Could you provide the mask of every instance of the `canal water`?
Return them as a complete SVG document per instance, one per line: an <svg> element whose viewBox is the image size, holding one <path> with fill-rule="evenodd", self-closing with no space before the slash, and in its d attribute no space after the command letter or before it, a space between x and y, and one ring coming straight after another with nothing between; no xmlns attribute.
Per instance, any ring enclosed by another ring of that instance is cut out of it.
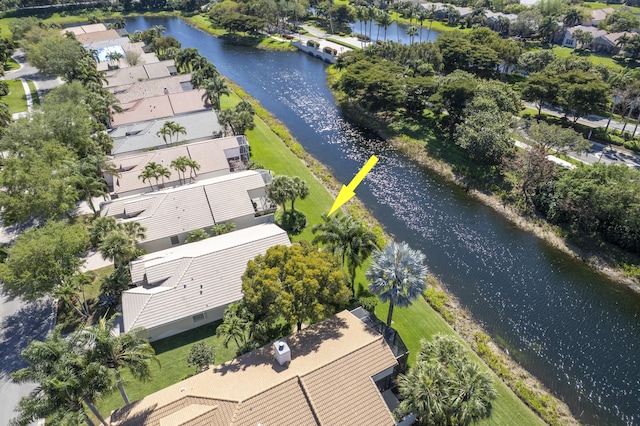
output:
<svg viewBox="0 0 640 426"><path fill-rule="evenodd" d="M491 209L472 199L460 189L417 165L379 140L346 121L335 104L326 83L324 63L299 52L271 52L229 45L173 18L130 18L126 28L131 32L160 24L185 47L195 47L213 63L221 73L239 84L285 124L306 150L330 168L340 181L348 182L371 154L376 154L381 160L358 189L358 196L392 235L425 252L430 270L516 359L569 405L582 422L592 424L640 424L640 297L594 273L581 263L552 248L537 238L516 228Z"/></svg>

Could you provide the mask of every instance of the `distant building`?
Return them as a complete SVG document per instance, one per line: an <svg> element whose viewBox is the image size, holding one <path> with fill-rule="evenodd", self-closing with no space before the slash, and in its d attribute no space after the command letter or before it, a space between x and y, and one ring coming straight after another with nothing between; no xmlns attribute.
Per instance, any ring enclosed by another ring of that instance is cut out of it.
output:
<svg viewBox="0 0 640 426"><path fill-rule="evenodd" d="M208 139L204 141L189 143L171 147L134 153L115 157L112 161L120 175L114 176L108 174L104 176L113 199L151 191L151 185L156 186L156 182L143 182L138 176L149 162L155 162L169 169L172 161L179 157L183 156L196 161L200 166L200 170L194 172L194 179L200 180L223 175L238 171L244 170L249 158L249 144L244 136L234 136L216 139ZM177 172L173 171L171 177L166 179L162 186L166 189L180 184Z"/></svg>
<svg viewBox="0 0 640 426"><path fill-rule="evenodd" d="M209 230L217 224L234 223L239 230L262 223L272 223L276 205L267 196L267 186L272 182L271 174L265 170L248 170L180 186L130 197L119 198L103 204L101 208L101 215L113 217L122 222L136 221L146 228L146 238L139 243L139 247L148 252L154 252L184 243L190 232L199 229Z"/></svg>
<svg viewBox="0 0 640 426"><path fill-rule="evenodd" d="M347 310L274 343L260 348L147 396L114 412L108 421L114 426L149 425L193 425L246 426L299 425L303 426L330 425L392 426L397 424L391 413L397 400L389 390L397 374L398 363L394 354L381 334L368 326ZM413 424L414 418L402 424Z"/></svg>
<svg viewBox="0 0 640 426"><path fill-rule="evenodd" d="M591 15L589 20L584 22L583 24L592 26L597 27L600 23L604 21L609 14L615 12L615 8L604 8L600 9L596 9L591 11Z"/></svg>
<svg viewBox="0 0 640 426"><path fill-rule="evenodd" d="M594 41L599 37L606 35L607 31L602 30L598 30L597 28L589 26L580 25L565 29L564 37L562 41L562 46L565 47L576 48L578 43L574 35L575 31L580 30L584 32L590 33L593 37Z"/></svg>
<svg viewBox="0 0 640 426"><path fill-rule="evenodd" d="M130 263L132 283L137 286L122 293L122 319L125 332L137 327L145 327L150 341L161 339L205 324L220 319L228 305L242 298L241 279L249 261L273 246L291 244L286 232L274 224L264 224L143 256Z"/></svg>

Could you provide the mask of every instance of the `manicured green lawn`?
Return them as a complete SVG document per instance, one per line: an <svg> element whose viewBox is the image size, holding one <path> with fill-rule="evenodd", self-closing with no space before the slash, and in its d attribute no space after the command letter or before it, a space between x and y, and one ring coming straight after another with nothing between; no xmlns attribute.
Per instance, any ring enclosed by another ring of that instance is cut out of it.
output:
<svg viewBox="0 0 640 426"><path fill-rule="evenodd" d="M1 98L2 101L7 103L9 107L10 113L15 113L27 111L27 105L25 93L22 84L19 80L5 80L9 85L9 94L6 96Z"/></svg>
<svg viewBox="0 0 640 426"><path fill-rule="evenodd" d="M274 172L302 176L312 187L309 197L305 200L295 204L306 214L310 224L319 223L321 212L327 212L334 200L324 187L315 178L304 165L260 120L256 120L256 128L248 133L252 151L252 158ZM410 364L414 361L420 346L420 339L428 338L437 333L457 334L426 302L423 298L419 298L410 308L396 308L394 312L394 326L400 334L410 351ZM493 405L492 416L481 423L488 425L512 425L516 418L519 425L544 425L543 421L534 413L496 376L492 372L499 395ZM357 271L356 285L361 287L367 283L363 271L368 267L369 261ZM388 309L388 305L379 305L375 314L385 322ZM239 98L222 97L222 107L227 108L235 104ZM308 226L302 234L294 239L310 239L312 235ZM470 351L473 358L488 370L483 361Z"/></svg>
<svg viewBox="0 0 640 426"><path fill-rule="evenodd" d="M596 65L601 64L614 69L620 69L625 68L615 61L609 56L605 55L595 54L592 53L591 55L585 57ZM557 56L562 58L570 56L573 52L575 50L567 47L555 46L552 49Z"/></svg>
<svg viewBox="0 0 640 426"><path fill-rule="evenodd" d="M219 364L234 358L236 350L235 343L229 344L229 348L224 347L222 339L215 336L215 331L219 323L219 321L152 343L161 365L160 367L155 363L151 363L151 370L152 380L148 382L140 382L134 379L126 369L122 373L122 377L125 383L125 388L130 400L134 401L182 380L196 372L194 367L188 367L186 361L191 345L197 342L202 341L214 347L216 358L215 363ZM110 415L111 411L124 406L124 402L119 392L116 391L98 403L98 408L104 416Z"/></svg>
<svg viewBox="0 0 640 426"><path fill-rule="evenodd" d="M310 188L309 195L303 200L297 200L295 204L296 210L302 211L307 218L307 226L302 233L291 237L293 241L310 240L314 237L310 229L315 225L322 222L321 215L329 211L334 199L309 170L302 161L293 154L262 120L256 117L255 121L256 127L252 130L248 131L246 135L251 147L252 159L271 171L275 174L282 174L300 177L306 181ZM224 96L221 99L222 108L225 109L233 106L241 99L234 94L230 97Z"/></svg>
<svg viewBox="0 0 640 426"><path fill-rule="evenodd" d="M399 332L410 352L409 362L413 364L417 352L419 351L421 339L430 337L437 333L457 335L453 329L430 307L421 296L410 307L402 308L394 308L393 322L392 326ZM469 349L470 357L484 367L493 377L498 396L493 402L491 417L476 424L484 425L544 425L545 423L523 403L484 363L466 344L462 339L458 339ZM376 307L376 314L381 320L386 321L388 309L388 304Z"/></svg>
<svg viewBox="0 0 640 426"><path fill-rule="evenodd" d="M28 85L32 96L32 100L34 105L39 105L40 101L37 89L34 82L30 80L28 80Z"/></svg>
<svg viewBox="0 0 640 426"><path fill-rule="evenodd" d="M20 67L19 63L14 60L13 58L9 58L9 59L4 67L4 71L6 72L14 70L21 68Z"/></svg>

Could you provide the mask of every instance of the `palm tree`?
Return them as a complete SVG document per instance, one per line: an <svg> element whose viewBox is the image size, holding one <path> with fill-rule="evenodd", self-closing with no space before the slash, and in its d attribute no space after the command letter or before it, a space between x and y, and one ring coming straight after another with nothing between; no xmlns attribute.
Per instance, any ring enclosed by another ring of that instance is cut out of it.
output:
<svg viewBox="0 0 640 426"><path fill-rule="evenodd" d="M230 91L226 83L224 78L221 76L217 76L213 78L208 80L204 83L204 87L205 93L203 97L212 107L215 110L220 110L220 97L223 95L230 96Z"/></svg>
<svg viewBox="0 0 640 426"><path fill-rule="evenodd" d="M107 423L95 407L95 403L102 395L110 393L113 388L113 382L105 367L91 360L84 351L85 341L80 334L75 333L66 338L62 336L61 327L57 327L44 341L33 340L19 355L26 361L27 366L11 374L14 383L36 383L37 387L26 397L22 398L17 408L18 416L12 423L18 425L27 425L41 418L46 418L53 424L79 425L85 422L90 425L94 425L85 411L85 403L102 425Z"/></svg>
<svg viewBox="0 0 640 426"><path fill-rule="evenodd" d="M175 122L171 121L164 123L169 125L171 131L171 135L176 137L176 144L179 140L179 135L186 135L186 131L185 127Z"/></svg>
<svg viewBox="0 0 640 426"><path fill-rule="evenodd" d="M142 241L146 238L146 227L142 226L139 222L133 221L128 221L130 222L125 222L118 225L118 227L124 231L129 237L133 239L135 244L136 244Z"/></svg>
<svg viewBox="0 0 640 426"><path fill-rule="evenodd" d="M428 19L429 19L430 15L430 12L426 9L425 9L420 6L420 8L417 12L416 18L420 25L419 42L422 43L423 22Z"/></svg>
<svg viewBox="0 0 640 426"><path fill-rule="evenodd" d="M95 171L92 165L82 162L77 164L74 170L74 180L78 191L79 199L86 200L94 215L96 215L97 211L93 202L93 197L105 196L108 192L107 184L103 178L95 174Z"/></svg>
<svg viewBox="0 0 640 426"><path fill-rule="evenodd" d="M106 57L112 65L114 67L120 66L119 65L119 61L125 56L121 53L112 51L107 54Z"/></svg>
<svg viewBox="0 0 640 426"><path fill-rule="evenodd" d="M138 251L135 245L136 243L135 239L128 235L124 229L117 229L117 230L108 234L98 246L98 250L103 258L104 259L113 261L116 269L136 257Z"/></svg>
<svg viewBox="0 0 640 426"><path fill-rule="evenodd" d="M171 176L171 171L169 170L170 169L160 165L157 169L158 177L161 178L163 187L164 187L165 178L169 179L168 178ZM157 177L156 179L156 184L157 182Z"/></svg>
<svg viewBox="0 0 640 426"><path fill-rule="evenodd" d="M581 24L582 20L582 16L579 10L575 8L571 8L567 13L563 19L563 23L565 27L570 28L568 27L573 27Z"/></svg>
<svg viewBox="0 0 640 426"><path fill-rule="evenodd" d="M146 339L141 336L146 332L141 327L117 335L113 333L113 320L109 321L102 317L96 326L84 329L84 332L90 337L91 347L91 354L94 360L106 367L113 370L118 388L126 405L130 403L124 387L120 372L122 368L127 368L135 379L142 381L148 381L151 377L149 361L153 361L160 365L153 348Z"/></svg>
<svg viewBox="0 0 640 426"><path fill-rule="evenodd" d="M425 289L428 270L423 264L425 257L421 251L411 249L407 243L403 242L399 244L392 242L383 249L374 252L372 262L366 274L367 278L372 281L369 287L370 292L377 295L383 303L389 301L389 308L387 320L387 326L391 325L394 306L397 305L403 307L409 306L413 300L420 296Z"/></svg>
<svg viewBox="0 0 640 426"><path fill-rule="evenodd" d="M480 370L479 365L469 359L467 352L454 336L437 334L432 341L423 340L415 364L407 374L398 377L398 388L403 398L400 408L401 413L415 413L422 424L444 424L468 425L490 414L491 402L497 395L489 374Z"/></svg>
<svg viewBox="0 0 640 426"><path fill-rule="evenodd" d="M115 218L111 216L101 216L94 219L89 226L88 231L89 236L91 244L95 247L101 243L107 235L117 229L118 226Z"/></svg>
<svg viewBox="0 0 640 426"><path fill-rule="evenodd" d="M384 30L384 39L386 42L387 36L387 32L388 28L393 22L392 16L388 13L386 12L382 12L379 16L377 24L382 27Z"/></svg>
<svg viewBox="0 0 640 426"><path fill-rule="evenodd" d="M406 31L407 35L409 35L410 39L410 44L411 46L414 42L415 35L417 35L418 31L416 26L409 26Z"/></svg>
<svg viewBox="0 0 640 426"><path fill-rule="evenodd" d="M180 156L172 161L170 165L170 167L177 171L179 179L181 184L183 183L183 179L186 180L186 176L185 174L187 169L187 165L188 157L182 156ZM182 177L181 178L180 173L182 173Z"/></svg>
<svg viewBox="0 0 640 426"><path fill-rule="evenodd" d="M190 231L187 237L184 242L187 244L190 243L200 241L207 239L211 236L203 229L197 229Z"/></svg>
<svg viewBox="0 0 640 426"><path fill-rule="evenodd" d="M166 145L170 145L172 142L172 136L173 136L171 128L170 121L166 121L156 134L157 136L161 136ZM167 137L169 137L169 144L167 144Z"/></svg>
<svg viewBox="0 0 640 426"><path fill-rule="evenodd" d="M192 181L194 177L194 173L197 177L197 173L194 172L197 172L201 168L200 164L196 161L192 159L186 159L185 162L186 167L188 167L190 171L190 181Z"/></svg>
<svg viewBox="0 0 640 426"><path fill-rule="evenodd" d="M155 177L155 170L145 167L141 172L138 177L144 183L148 181L151 189L153 192L153 187L151 183L151 179Z"/></svg>
<svg viewBox="0 0 640 426"><path fill-rule="evenodd" d="M294 203L297 198L305 199L309 193L309 188L308 184L304 180L297 176L292 178L292 182L293 186L294 196L291 200L291 211L295 211Z"/></svg>
<svg viewBox="0 0 640 426"><path fill-rule="evenodd" d="M354 293L355 276L355 272L377 247L376 236L373 232L369 231L363 223L358 222L350 216L332 216L330 220L326 215L322 215L325 223L316 225L312 229L313 234L320 233L313 238L313 244L323 244L332 254L340 257L344 267L346 265L350 276L351 288Z"/></svg>
<svg viewBox="0 0 640 426"><path fill-rule="evenodd" d="M192 65L200 55L196 48L184 48L177 56L175 62L177 67L183 72L192 71Z"/></svg>

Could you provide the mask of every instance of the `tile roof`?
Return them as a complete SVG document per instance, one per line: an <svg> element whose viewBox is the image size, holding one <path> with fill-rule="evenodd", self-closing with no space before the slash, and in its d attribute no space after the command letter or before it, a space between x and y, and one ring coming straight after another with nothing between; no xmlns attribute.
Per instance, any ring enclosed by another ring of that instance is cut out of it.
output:
<svg viewBox="0 0 640 426"><path fill-rule="evenodd" d="M292 361L284 366L275 363L271 344L161 390L113 413L110 420L112 425L159 425L162 418L171 415L181 409L175 403L189 396L212 399L221 403L235 402L236 406L233 415L225 418L221 415L219 425L244 426L287 424L291 425L333 425L392 426L395 422L371 377L398 364L382 336L367 326L348 311L343 311L335 316L286 338L291 349ZM185 414L185 422L193 418ZM141 421L144 412L148 416Z"/></svg>
<svg viewBox="0 0 640 426"><path fill-rule="evenodd" d="M205 91L202 89L177 93L150 97L119 104L123 111L120 113L114 113L110 123L113 128L127 124L167 117L172 117L180 114L199 111L210 110L211 106L204 102L203 96Z"/></svg>
<svg viewBox="0 0 640 426"><path fill-rule="evenodd" d="M126 84L131 84L143 80L172 76L172 70L175 66L175 60L166 60L149 64L145 64L109 71L105 75L107 82L106 87L118 86Z"/></svg>
<svg viewBox="0 0 640 426"><path fill-rule="evenodd" d="M123 292L122 299L123 321L125 331L141 326L149 329L201 313L240 300L242 296L241 289L241 277L247 266L247 262L259 254L264 254L268 248L277 245L290 245L289 239L285 231L273 224L262 224L245 229L143 256L130 264L132 283L140 283L146 277L147 285L142 285Z"/></svg>
<svg viewBox="0 0 640 426"><path fill-rule="evenodd" d="M204 180L174 188L116 199L103 204L101 211L102 216L128 217L123 221L135 221L147 228L145 241L153 241L212 226L241 217L256 214L249 191L265 187L265 182L260 171L250 170Z"/></svg>
<svg viewBox="0 0 640 426"><path fill-rule="evenodd" d="M182 74L174 76L164 77L136 82L119 86L113 86L109 88L109 91L114 94L121 103L125 103L139 99L157 96L164 95L166 88L167 93L177 93L192 89L190 81L191 79L191 74Z"/></svg>
<svg viewBox="0 0 640 426"><path fill-rule="evenodd" d="M114 177L113 194L124 194L143 190L149 187L149 183L144 183L137 177L149 162L155 162L169 168L172 161L181 156L185 156L198 162L200 166L199 175L205 175L216 172L222 173L231 173L226 154L235 151L247 140L242 136L236 136L205 140L171 147L167 147L160 137L156 137L164 148L147 151L132 153L115 157L112 162L120 171L120 177ZM172 169L172 176L165 182L165 186L172 186L179 181L177 173ZM149 127L152 129L161 127L161 125ZM166 120L160 120L163 124Z"/></svg>
<svg viewBox="0 0 640 426"><path fill-rule="evenodd" d="M163 119L156 119L143 122L131 123L114 128L108 133L114 140L114 145L110 154L117 156L132 155L129 153L167 146L164 140L157 133L167 120ZM207 111L196 112L173 117L171 120L185 128L186 135L180 137L189 141L201 141L210 139L221 132L222 128L219 123L216 112L212 110L205 110Z"/></svg>
<svg viewBox="0 0 640 426"><path fill-rule="evenodd" d="M568 31L572 36L576 30L579 30L590 33L593 35L594 39L596 38L607 34L607 31L603 30L600 30L595 27L579 25L579 26L570 27L565 31Z"/></svg>
<svg viewBox="0 0 640 426"><path fill-rule="evenodd" d="M64 28L60 31L62 35L67 32L71 32L77 35L95 32L107 31L107 27L102 23L97 23L95 24L91 24L85 25L75 26Z"/></svg>
<svg viewBox="0 0 640 426"><path fill-rule="evenodd" d="M76 34L76 39L82 44L91 43L100 41L109 40L119 39L120 37L117 31L113 30L105 30L103 31L99 31L80 34Z"/></svg>

